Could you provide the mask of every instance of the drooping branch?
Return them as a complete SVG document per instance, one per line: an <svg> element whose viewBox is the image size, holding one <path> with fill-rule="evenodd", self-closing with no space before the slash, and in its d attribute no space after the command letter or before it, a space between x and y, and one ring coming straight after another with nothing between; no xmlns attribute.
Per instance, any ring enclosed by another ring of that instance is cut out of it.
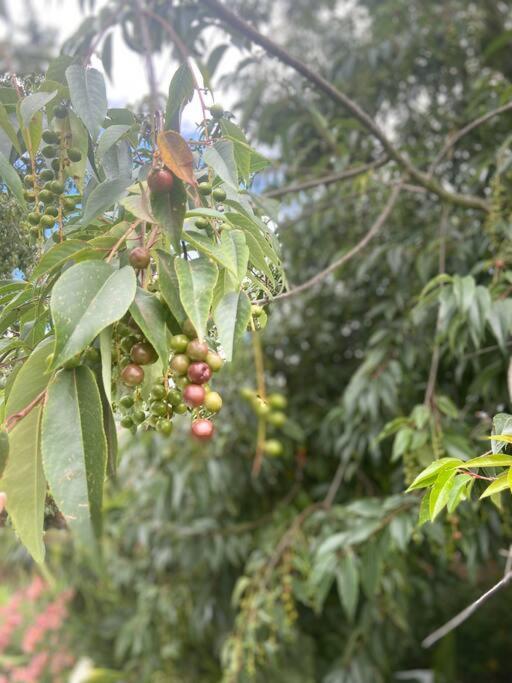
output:
<svg viewBox="0 0 512 683"><path fill-rule="evenodd" d="M512 579L512 570L504 575L502 579L490 589L458 614L441 627L428 636L422 643L423 648L429 648L449 633L457 628L478 610L484 604L498 592L509 584Z"/></svg>
<svg viewBox="0 0 512 683"><path fill-rule="evenodd" d="M395 206L402 188L401 184L397 184L390 193L388 200L382 211L374 222L370 229L360 241L355 246L326 268L318 273L308 280L301 284L273 298L272 301L289 298L305 291L315 286L320 283L330 274L338 269L364 249L369 242L375 237L382 228Z"/></svg>
<svg viewBox="0 0 512 683"><path fill-rule="evenodd" d="M264 193L264 197L273 198L280 197L290 193L294 193L310 189L322 185L326 186L335 183L354 178L367 172L373 170L380 168L388 162L388 157L383 157L373 162L326 175L272 190Z"/></svg>
<svg viewBox="0 0 512 683"><path fill-rule="evenodd" d="M445 188L428 174L415 167L413 163L399 151L373 118L348 96L300 60L266 36L261 33L229 9L219 0L199 0L205 5L217 16L234 29L255 43L261 46L266 52L292 68L313 84L331 100L352 114L355 119L379 141L389 157L397 162L412 179L441 198L446 202L463 207L489 212L490 208L488 203L480 197L451 192Z"/></svg>

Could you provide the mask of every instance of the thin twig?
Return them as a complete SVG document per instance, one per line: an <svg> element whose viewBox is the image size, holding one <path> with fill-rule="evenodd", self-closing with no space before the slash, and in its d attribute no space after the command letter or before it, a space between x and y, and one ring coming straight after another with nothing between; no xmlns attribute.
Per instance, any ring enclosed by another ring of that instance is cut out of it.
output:
<svg viewBox="0 0 512 683"><path fill-rule="evenodd" d="M106 262L109 263L112 259L121 245L127 238L137 227L142 221L141 220L137 220L129 226L129 227L125 232L118 240L114 245L110 251L106 259Z"/></svg>
<svg viewBox="0 0 512 683"><path fill-rule="evenodd" d="M26 406L21 410L7 417L5 421L5 426L7 431L11 431L16 425L19 422L31 412L35 406L44 401L47 391L46 389L39 394Z"/></svg>
<svg viewBox="0 0 512 683"><path fill-rule="evenodd" d="M394 159L415 181L446 201L455 205L490 212L490 206L487 201L477 196L467 195L448 191L436 180L426 173L415 167L413 163L397 149L375 120L353 100L302 61L293 56L282 47L266 36L261 33L233 12L219 0L200 0L216 15L237 31L265 49L267 53L275 57L295 70L313 84L330 99L351 113L353 117L379 141L390 158Z"/></svg>
<svg viewBox="0 0 512 683"><path fill-rule="evenodd" d="M384 165L389 161L388 157L383 157L373 162L323 176L269 191L264 193L264 197L271 198L280 197L289 193L294 193L313 188L322 185L326 186L341 181L350 179L367 172L379 168Z"/></svg>
<svg viewBox="0 0 512 683"><path fill-rule="evenodd" d="M271 302L289 298L303 292L308 289L315 286L321 282L330 274L338 269L364 249L369 242L373 239L382 228L395 206L399 195L403 187L399 184L394 187L384 208L369 230L363 238L351 249L325 269L321 271L311 278L303 283L285 292L274 297ZM263 299L262 303L268 302Z"/></svg>
<svg viewBox="0 0 512 683"><path fill-rule="evenodd" d="M484 594L441 627L435 631L422 641L423 648L429 648L452 631L457 628L471 616L486 602L509 583L512 578L512 571L510 571L496 584Z"/></svg>
<svg viewBox="0 0 512 683"><path fill-rule="evenodd" d="M449 150L458 143L460 139L476 128L493 118L505 112L512 110L512 100L504 105L488 112L480 117L474 120L458 131L449 136L438 154L432 163L429 169L429 174L432 175L440 163L445 157Z"/></svg>

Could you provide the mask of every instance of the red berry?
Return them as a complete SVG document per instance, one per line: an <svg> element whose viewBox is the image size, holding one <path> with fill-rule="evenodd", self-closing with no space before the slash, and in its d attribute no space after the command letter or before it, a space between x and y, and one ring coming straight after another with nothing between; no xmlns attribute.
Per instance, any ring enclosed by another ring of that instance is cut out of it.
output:
<svg viewBox="0 0 512 683"><path fill-rule="evenodd" d="M204 388L200 385L196 384L189 384L184 388L183 393L183 399L186 404L190 407L197 407L203 404L205 397L206 393Z"/></svg>
<svg viewBox="0 0 512 683"><path fill-rule="evenodd" d="M150 261L150 254L149 250L143 247L136 247L129 252L128 260L131 266L136 269L145 269L149 265Z"/></svg>
<svg viewBox="0 0 512 683"><path fill-rule="evenodd" d="M124 384L128 386L136 386L142 383L144 379L144 370L138 365L131 363L130 362L123 370L121 374L121 378Z"/></svg>
<svg viewBox="0 0 512 683"><path fill-rule="evenodd" d="M202 342L197 339L194 339L188 343L186 351L187 356L192 360L197 361L202 361L206 360L209 350L208 345L204 342Z"/></svg>
<svg viewBox="0 0 512 683"><path fill-rule="evenodd" d="M214 425L210 420L206 419L199 419L192 422L191 428L191 432L194 437L202 441L206 441L210 439L213 435L214 431Z"/></svg>
<svg viewBox="0 0 512 683"><path fill-rule="evenodd" d="M130 356L133 362L139 365L145 365L154 363L157 359L157 355L155 349L149 343L145 342L141 342L133 345L130 352Z"/></svg>
<svg viewBox="0 0 512 683"><path fill-rule="evenodd" d="M204 362L200 361L195 362L191 363L188 369L187 374L190 381L196 384L203 384L209 381L211 377L212 373L210 368L208 364Z"/></svg>
<svg viewBox="0 0 512 683"><path fill-rule="evenodd" d="M170 192L174 183L174 176L168 169L159 169L151 172L148 177L148 186L151 192L158 193Z"/></svg>

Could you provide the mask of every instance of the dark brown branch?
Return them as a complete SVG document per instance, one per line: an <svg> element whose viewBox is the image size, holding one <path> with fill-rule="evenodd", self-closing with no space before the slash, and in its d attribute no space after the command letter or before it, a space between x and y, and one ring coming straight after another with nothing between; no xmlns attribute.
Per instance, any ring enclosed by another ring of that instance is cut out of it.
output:
<svg viewBox="0 0 512 683"><path fill-rule="evenodd" d="M330 274L350 260L366 247L366 246L377 234L381 230L396 204L399 195L403 187L399 184L394 187L384 208L369 230L363 238L351 249L325 269L321 271L311 278L303 283L273 298L272 301L289 298L303 292L308 289L315 286L324 280Z"/></svg>
<svg viewBox="0 0 512 683"><path fill-rule="evenodd" d="M512 110L512 100L504 105L488 112L480 117L469 123L463 128L449 136L438 154L430 166L429 173L433 174L437 167L447 154L450 149L454 146L466 135L479 126L484 124L491 119L501 114Z"/></svg>
<svg viewBox="0 0 512 683"><path fill-rule="evenodd" d="M234 29L265 49L266 52L292 68L314 85L335 103L341 106L346 110L379 140L388 156L393 159L418 183L440 197L445 201L458 206L489 212L490 208L488 203L482 198L448 191L429 175L416 168L409 159L398 150L373 118L348 96L330 83L322 76L314 71L303 62L292 55L268 37L264 36L253 27L230 10L220 0L201 0L213 13Z"/></svg>
<svg viewBox="0 0 512 683"><path fill-rule="evenodd" d="M389 161L388 157L382 157L376 161L344 170L339 172L330 174L298 183L273 190L264 193L264 197L273 198L280 197L289 193L294 193L313 188L322 185L326 186L338 182L350 179L367 172L381 167Z"/></svg>
<svg viewBox="0 0 512 683"><path fill-rule="evenodd" d="M458 627L471 616L484 604L498 592L509 584L512 578L512 571L506 574L502 579L484 594L441 627L428 636L422 643L423 648L429 648L438 641L444 637L449 633Z"/></svg>

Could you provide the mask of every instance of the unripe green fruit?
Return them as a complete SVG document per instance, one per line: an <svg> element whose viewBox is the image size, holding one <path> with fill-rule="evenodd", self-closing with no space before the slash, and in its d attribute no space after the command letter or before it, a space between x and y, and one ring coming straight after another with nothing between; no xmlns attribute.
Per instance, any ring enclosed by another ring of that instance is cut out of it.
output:
<svg viewBox="0 0 512 683"><path fill-rule="evenodd" d="M226 193L224 189L220 188L215 188L212 193L214 201L223 202L226 198Z"/></svg>
<svg viewBox="0 0 512 683"><path fill-rule="evenodd" d="M150 254L149 250L143 247L136 247L129 252L128 259L131 266L136 269L141 270L147 268L150 262Z"/></svg>
<svg viewBox="0 0 512 683"><path fill-rule="evenodd" d="M24 185L27 187L32 187L34 186L34 182L35 180L34 175L30 174L26 175L25 175L23 179Z"/></svg>
<svg viewBox="0 0 512 683"><path fill-rule="evenodd" d="M175 383L178 389L183 390L190 382L187 376L180 376L175 378Z"/></svg>
<svg viewBox="0 0 512 683"><path fill-rule="evenodd" d="M54 198L53 193L48 190L42 190L39 194L39 200L46 204L52 202Z"/></svg>
<svg viewBox="0 0 512 683"><path fill-rule="evenodd" d="M171 421L167 419L159 419L156 426L158 432L159 432L164 436L168 436L172 433L173 429L173 425Z"/></svg>
<svg viewBox="0 0 512 683"><path fill-rule="evenodd" d="M41 150L41 154L45 157L51 159L55 158L58 154L58 150L56 146L54 145L45 145Z"/></svg>
<svg viewBox="0 0 512 683"><path fill-rule="evenodd" d="M251 400L251 401L255 398L256 394L254 390L249 387L242 387L240 390L240 395L246 400Z"/></svg>
<svg viewBox="0 0 512 683"><path fill-rule="evenodd" d="M198 184L198 191L201 195L206 196L211 194L212 190L212 186L210 182L202 182Z"/></svg>
<svg viewBox="0 0 512 683"><path fill-rule="evenodd" d="M53 171L49 169L45 169L41 171L40 176L41 180L45 181L49 181L53 180L55 176Z"/></svg>
<svg viewBox="0 0 512 683"><path fill-rule="evenodd" d="M182 353L186 351L187 346L189 342L189 338L183 334L179 334L177 335L173 335L170 339L170 346L172 350L178 353Z"/></svg>
<svg viewBox="0 0 512 683"><path fill-rule="evenodd" d="M182 329L184 334L190 339L194 339L197 337L197 333L193 324L191 320L187 319L183 324L183 325Z"/></svg>
<svg viewBox="0 0 512 683"><path fill-rule="evenodd" d="M51 192L58 195L62 194L64 191L64 185L61 181L54 180L53 182L52 180L49 188Z"/></svg>
<svg viewBox="0 0 512 683"><path fill-rule="evenodd" d="M74 148L70 148L67 152L68 159L72 162L79 162L82 158L82 154L79 149Z"/></svg>
<svg viewBox="0 0 512 683"><path fill-rule="evenodd" d="M165 389L162 384L157 384L152 387L150 394L150 396L154 399L160 400L164 398L166 394Z"/></svg>
<svg viewBox="0 0 512 683"><path fill-rule="evenodd" d="M271 408L275 410L282 410L286 408L287 404L287 400L285 396L281 394L276 392L271 394L267 398L268 402Z"/></svg>
<svg viewBox="0 0 512 683"><path fill-rule="evenodd" d="M45 215L56 217L58 216L59 212L58 208L50 206L45 209Z"/></svg>
<svg viewBox="0 0 512 683"><path fill-rule="evenodd" d="M122 396L119 401L120 405L125 408L131 408L134 404L134 399L132 395L126 394L126 395Z"/></svg>
<svg viewBox="0 0 512 683"><path fill-rule="evenodd" d="M131 417L127 415L126 415L122 417L120 422L122 426L123 427L128 429L134 426L134 423Z"/></svg>
<svg viewBox="0 0 512 683"><path fill-rule="evenodd" d="M140 365L145 365L154 363L158 357L156 352L152 345L146 342L142 342L136 344L132 347L130 352L130 356L133 362Z"/></svg>
<svg viewBox="0 0 512 683"><path fill-rule="evenodd" d="M210 225L208 220L206 218L200 217L195 220L195 226L199 229L207 229Z"/></svg>
<svg viewBox="0 0 512 683"><path fill-rule="evenodd" d="M189 359L196 361L204 361L208 354L209 350L208 346L205 342L201 342L197 339L193 339L193 340L189 342L187 346L186 353Z"/></svg>
<svg viewBox="0 0 512 683"><path fill-rule="evenodd" d="M45 143L50 144L55 144L59 143L60 137L57 133L51 130L45 130L42 134L42 139Z"/></svg>
<svg viewBox="0 0 512 683"><path fill-rule="evenodd" d="M274 439L270 439L265 442L264 447L264 452L268 455L272 457L279 457L283 452L283 447L280 441Z"/></svg>
<svg viewBox="0 0 512 683"><path fill-rule="evenodd" d="M211 412L216 413L220 411L222 407L223 403L222 399L219 393L211 391L206 394L204 402L205 408Z"/></svg>
<svg viewBox="0 0 512 683"><path fill-rule="evenodd" d="M171 370L176 374L180 376L186 375L190 363L189 359L186 355L182 354L177 354L171 359L170 366Z"/></svg>
<svg viewBox="0 0 512 683"><path fill-rule="evenodd" d="M182 395L180 391L176 389L171 389L168 394L167 401L174 407L175 407L181 403L182 399Z"/></svg>
<svg viewBox="0 0 512 683"><path fill-rule="evenodd" d="M40 224L43 228L47 228L52 227L55 223L55 218L52 216L46 215L41 216L40 223Z"/></svg>
<svg viewBox="0 0 512 683"><path fill-rule="evenodd" d="M35 199L35 194L33 191L29 190L25 190L23 193L24 199L28 202L33 202Z"/></svg>
<svg viewBox="0 0 512 683"><path fill-rule="evenodd" d="M217 372L222 368L224 361L218 353L211 351L209 351L206 357L206 362L209 366L212 372Z"/></svg>
<svg viewBox="0 0 512 683"><path fill-rule="evenodd" d="M123 370L121 374L121 379L124 384L128 386L138 386L143 382L144 378L144 370L139 365L129 363Z"/></svg>
<svg viewBox="0 0 512 683"><path fill-rule="evenodd" d="M224 113L224 109L221 103L214 103L209 109L211 114L213 118L218 119L222 117Z"/></svg>
<svg viewBox="0 0 512 683"><path fill-rule="evenodd" d="M80 364L81 361L80 354L77 354L63 364L63 368L66 369L72 369L77 368Z"/></svg>
<svg viewBox="0 0 512 683"><path fill-rule="evenodd" d="M270 424L278 428L283 427L286 422L287 418L285 413L279 411L277 412L272 412L268 415L267 420Z"/></svg>
<svg viewBox="0 0 512 683"><path fill-rule="evenodd" d="M270 407L267 402L260 397L256 397L253 401L253 407L255 412L259 417L263 417L267 416L270 412Z"/></svg>
<svg viewBox="0 0 512 683"><path fill-rule="evenodd" d="M55 173L59 173L60 171L60 159L56 158L51 161L51 166L53 170Z"/></svg>
<svg viewBox="0 0 512 683"><path fill-rule="evenodd" d="M96 363L99 362L100 358L100 354L98 350L94 347L89 347L85 350L84 354L84 358L88 361L92 363Z"/></svg>
<svg viewBox="0 0 512 683"><path fill-rule="evenodd" d="M66 118L68 114L68 109L67 105L58 105L54 110L54 116L61 119Z"/></svg>
<svg viewBox="0 0 512 683"><path fill-rule="evenodd" d="M178 414L185 414L188 410L186 404L182 402L175 406L174 411Z"/></svg>
<svg viewBox="0 0 512 683"><path fill-rule="evenodd" d="M151 406L151 413L154 415L161 417L166 416L168 411L166 404L160 401L156 401L158 402L154 402Z"/></svg>
<svg viewBox="0 0 512 683"><path fill-rule="evenodd" d="M40 214L35 212L32 212L28 214L27 218L29 223L34 226L39 224L40 218Z"/></svg>
<svg viewBox="0 0 512 683"><path fill-rule="evenodd" d="M123 322L119 322L117 325L116 330L119 337L125 337L132 336L134 331L133 328Z"/></svg>
<svg viewBox="0 0 512 683"><path fill-rule="evenodd" d="M142 410L135 410L132 415L133 422L138 425L139 424L141 424L145 421L146 417L146 413Z"/></svg>
<svg viewBox="0 0 512 683"><path fill-rule="evenodd" d="M258 318L263 314L264 310L262 306L255 304L254 303L251 307L251 315L256 318Z"/></svg>
<svg viewBox="0 0 512 683"><path fill-rule="evenodd" d="M75 209L75 202L71 199L67 198L63 200L63 208L67 211L71 211Z"/></svg>

